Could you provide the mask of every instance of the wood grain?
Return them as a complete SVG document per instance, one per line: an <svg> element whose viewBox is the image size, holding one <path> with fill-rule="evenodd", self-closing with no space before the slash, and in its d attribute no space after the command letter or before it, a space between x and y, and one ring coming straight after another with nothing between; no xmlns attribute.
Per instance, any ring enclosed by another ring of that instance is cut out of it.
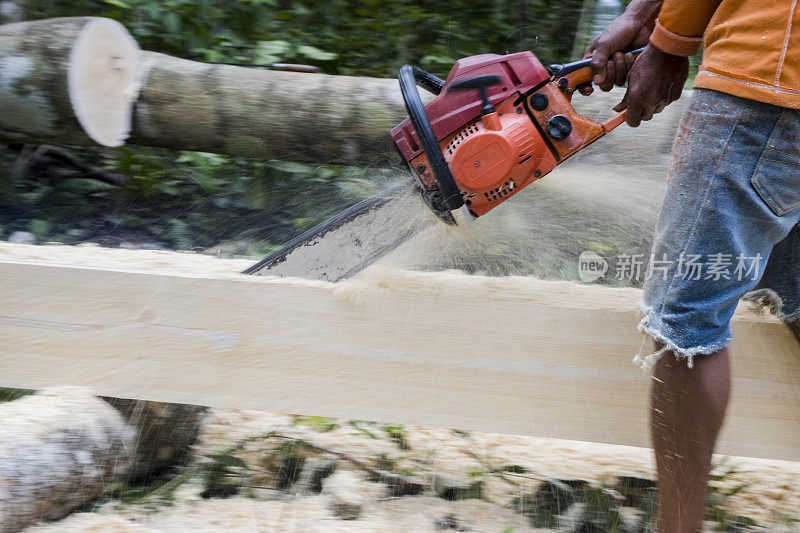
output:
<svg viewBox="0 0 800 533"><path fill-rule="evenodd" d="M517 278L482 278L453 273L366 272L360 278L336 285L302 280L257 278L198 267L190 272L136 263L136 251L92 269L62 250L54 264L16 258L0 252L0 386L39 388L56 385L85 386L102 395L141 399L491 431L648 447L647 419L648 376L630 361L644 342L637 330L635 306L640 291ZM784 325L769 315L760 317L741 307L735 317L733 402L718 451L725 454L800 461L800 349Z"/></svg>

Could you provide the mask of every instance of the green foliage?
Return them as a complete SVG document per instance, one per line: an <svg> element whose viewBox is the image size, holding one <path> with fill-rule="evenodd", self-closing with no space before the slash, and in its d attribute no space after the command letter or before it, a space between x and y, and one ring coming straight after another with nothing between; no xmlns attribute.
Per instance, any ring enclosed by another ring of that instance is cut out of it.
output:
<svg viewBox="0 0 800 533"><path fill-rule="evenodd" d="M535 50L543 61L563 61L569 58L583 3L579 0L526 0L502 1L452 0L448 2L401 0L331 0L326 2L273 0L82 0L63 2L56 0L28 0L26 9L32 18L60 16L93 15L114 18L128 27L143 48L195 60L264 63L291 61L318 65L327 73L356 75L387 76L405 62L412 62L440 73L446 73L456 58L482 53L501 53L505 51Z"/></svg>
<svg viewBox="0 0 800 533"><path fill-rule="evenodd" d="M130 177L125 185L118 187L88 177L85 171L65 166L57 169L32 169L15 177L0 197L0 230L5 236L14 231L30 231L39 242L56 241L70 244L85 241L115 246L125 243L141 244L147 247L179 249L205 249L226 241L241 240L249 244L240 253L260 255L359 200L376 192L392 179L393 172L374 170L365 175L364 170L348 167L310 165L272 160L260 161L209 154L142 148L85 149L79 154L86 163L107 172ZM10 176L17 160L25 155L0 151L0 177Z"/></svg>
<svg viewBox="0 0 800 533"><path fill-rule="evenodd" d="M34 393L34 390L21 389L11 388L0 388L0 403L12 401L16 400L23 397Z"/></svg>
<svg viewBox="0 0 800 533"><path fill-rule="evenodd" d="M338 419L318 416L300 416L294 419L294 425L301 424L308 425L318 432L329 432L339 427Z"/></svg>
<svg viewBox="0 0 800 533"><path fill-rule="evenodd" d="M379 437L374 433L363 427L366 426L376 426L377 424L371 421L355 420L349 420L348 424L359 432L373 439L377 439Z"/></svg>
<svg viewBox="0 0 800 533"><path fill-rule="evenodd" d="M547 480L536 492L516 499L511 505L514 510L529 517L531 525L538 528L553 528L560 526L575 532L599 531L620 533L627 530L622 511L625 507L636 513L638 523L643 527L651 523L655 514L658 493L653 480L621 476L614 487L594 485L582 480ZM731 513L731 499L747 488L747 484L731 484L731 477L739 472L723 461L715 466L711 476L711 484L707 506L708 519L714 522L717 531L740 531L759 527L754 519Z"/></svg>
<svg viewBox="0 0 800 533"><path fill-rule="evenodd" d="M411 449L407 440L407 431L405 427L401 425L384 425L383 430L388 434L392 441L396 443L400 449L405 450Z"/></svg>

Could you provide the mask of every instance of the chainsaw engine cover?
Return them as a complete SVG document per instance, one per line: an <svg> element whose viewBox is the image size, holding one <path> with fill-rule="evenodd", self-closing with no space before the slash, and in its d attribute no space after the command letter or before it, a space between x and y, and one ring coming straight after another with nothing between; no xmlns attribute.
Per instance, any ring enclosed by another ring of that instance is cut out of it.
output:
<svg viewBox="0 0 800 533"><path fill-rule="evenodd" d="M551 171L558 164L534 123L520 106L513 106L513 98L509 98L497 107L500 130L494 130L487 127L484 120L478 120L445 140L443 152L459 186L466 205L475 216L481 216L525 186Z"/></svg>
<svg viewBox="0 0 800 533"><path fill-rule="evenodd" d="M467 207L474 216L481 216L527 185L551 171L557 163L538 126L526 109L523 95L549 81L550 75L530 51L506 55L486 54L463 59L456 62L438 96L425 106L425 111L442 153ZM438 190L437 181L411 122L407 119L390 132L403 158L409 165L424 190L432 193ZM484 103L478 90L458 90L452 86L462 81L485 75L495 75L499 83L486 89L488 102L495 108L493 113L482 113Z"/></svg>

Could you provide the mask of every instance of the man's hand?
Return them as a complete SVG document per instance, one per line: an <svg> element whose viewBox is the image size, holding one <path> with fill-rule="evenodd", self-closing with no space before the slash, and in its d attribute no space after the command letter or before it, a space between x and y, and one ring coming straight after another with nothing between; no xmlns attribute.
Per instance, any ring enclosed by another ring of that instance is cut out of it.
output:
<svg viewBox="0 0 800 533"><path fill-rule="evenodd" d="M689 58L671 55L660 50L651 44L647 46L633 65L628 75L628 89L623 99L614 109L620 111L627 108L626 122L632 127L638 127L642 121L647 121L653 118L654 114L661 112L666 106L680 98L684 83L688 77L689 67Z"/></svg>
<svg viewBox="0 0 800 533"><path fill-rule="evenodd" d="M609 91L615 84L621 86L625 84L626 76L636 58L631 54L623 54L622 50L638 48L646 45L653 30L662 0L634 0L622 15L614 20L605 30L590 43L584 54L584 58L592 58L591 66L594 77L594 83L604 91ZM584 94L590 94L593 90L589 87L581 91Z"/></svg>

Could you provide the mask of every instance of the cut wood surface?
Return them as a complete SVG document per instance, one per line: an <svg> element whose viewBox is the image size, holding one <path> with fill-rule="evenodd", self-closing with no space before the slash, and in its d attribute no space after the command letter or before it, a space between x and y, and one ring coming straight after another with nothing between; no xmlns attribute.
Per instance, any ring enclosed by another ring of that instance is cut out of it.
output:
<svg viewBox="0 0 800 533"><path fill-rule="evenodd" d="M0 386L35 388L66 384L83 386L106 396L419 424L640 446L648 446L646 415L649 378L630 361L643 345L634 308L641 292L517 277L495 278L472 277L458 273L416 273L372 269L347 282L333 284L301 280L248 277L235 273L250 261L224 260L190 254L62 247L30 247L0 244L0 338ZM772 316L758 316L741 305L733 320L733 401L718 451L727 454L800 461L800 349L784 325Z"/></svg>
<svg viewBox="0 0 800 533"><path fill-rule="evenodd" d="M50 19L32 22L21 22L0 26L0 139L9 142L34 142L50 144L99 144L107 146L121 146L130 133L132 108L137 94L140 51L136 43L124 27L114 20L94 17Z"/></svg>

